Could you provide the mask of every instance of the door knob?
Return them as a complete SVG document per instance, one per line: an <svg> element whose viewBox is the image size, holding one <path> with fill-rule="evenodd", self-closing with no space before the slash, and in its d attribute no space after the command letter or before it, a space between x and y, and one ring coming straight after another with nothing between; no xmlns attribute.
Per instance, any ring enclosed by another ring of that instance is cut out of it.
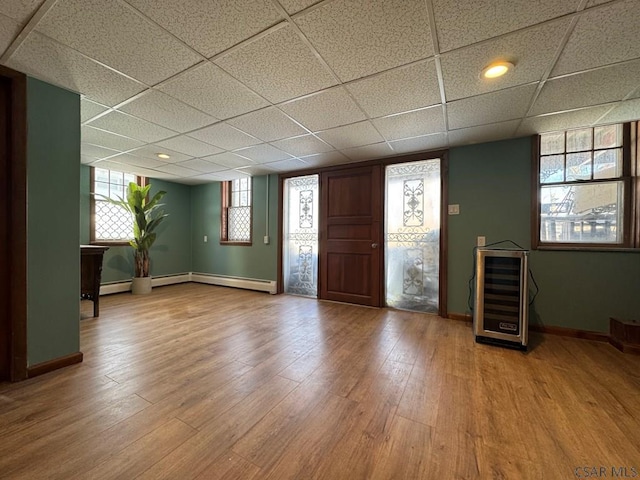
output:
<svg viewBox="0 0 640 480"><path fill-rule="evenodd" d="M371 247L375 249L376 248L378 247L378 243L373 243L372 242Z"/></svg>

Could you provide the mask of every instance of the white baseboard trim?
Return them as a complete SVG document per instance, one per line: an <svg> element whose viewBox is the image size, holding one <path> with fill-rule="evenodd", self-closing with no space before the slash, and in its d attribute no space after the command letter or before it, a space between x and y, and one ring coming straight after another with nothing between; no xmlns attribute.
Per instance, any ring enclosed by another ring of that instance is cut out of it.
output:
<svg viewBox="0 0 640 480"><path fill-rule="evenodd" d="M197 273L191 272L191 281L201 283L246 289L252 290L263 291L273 294L277 294L277 282L275 281L237 277L236 277Z"/></svg>
<svg viewBox="0 0 640 480"><path fill-rule="evenodd" d="M169 285L190 282L191 280L191 273L187 273L183 274L155 277L152 278L152 287ZM102 284L100 288L100 296L117 293L127 292L131 290L131 281L125 281L123 282L112 283L106 284Z"/></svg>

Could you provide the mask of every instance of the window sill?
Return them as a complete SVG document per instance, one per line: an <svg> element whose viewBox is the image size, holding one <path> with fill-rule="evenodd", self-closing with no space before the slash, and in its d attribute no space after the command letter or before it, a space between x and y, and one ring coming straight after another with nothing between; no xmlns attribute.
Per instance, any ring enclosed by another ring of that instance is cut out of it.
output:
<svg viewBox="0 0 640 480"><path fill-rule="evenodd" d="M220 243L220 245L236 246L252 246L252 242L247 242L229 241L225 241L221 240Z"/></svg>
<svg viewBox="0 0 640 480"><path fill-rule="evenodd" d="M612 252L633 253L640 253L640 248L623 247L615 246L603 246L591 245L587 246L565 245L539 245L531 250L548 251L574 251L597 252L604 252L608 253Z"/></svg>
<svg viewBox="0 0 640 480"><path fill-rule="evenodd" d="M100 240L97 240L89 242L89 245L104 246L130 246L129 242L127 241L114 241Z"/></svg>

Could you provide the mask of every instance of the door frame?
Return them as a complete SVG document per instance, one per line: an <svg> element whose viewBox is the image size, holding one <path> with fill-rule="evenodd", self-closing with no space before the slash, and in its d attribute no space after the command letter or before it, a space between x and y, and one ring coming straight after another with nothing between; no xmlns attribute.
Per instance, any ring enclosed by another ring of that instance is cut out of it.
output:
<svg viewBox="0 0 640 480"><path fill-rule="evenodd" d="M4 211L7 215L8 235L6 248L2 255L7 255L6 262L8 267L4 272L0 272L3 293L8 295L7 307L10 342L10 367L9 378L12 382L27 379L27 202L26 198L27 170L27 75L0 65L0 76L9 80L11 92L10 97L10 119L11 125L9 165L6 172L9 185L9 189L1 195L0 199L6 206Z"/></svg>
<svg viewBox="0 0 640 480"><path fill-rule="evenodd" d="M439 284L439 298L438 315L445 318L448 314L448 215L448 176L449 172L448 161L448 150L435 150L366 161L286 172L279 175L278 218L278 269L277 276L278 282L277 293L284 293L282 262L283 248L283 203L284 181L287 178L313 174L318 174L321 178L323 172L344 170L364 166L379 165L383 167L380 177L381 199L382 205L385 205L386 200L384 184L385 179L384 168L388 165L412 162L439 158L441 162L441 207L440 230L440 261ZM385 298L385 277L384 273L385 263L384 249L381 251L381 274L380 278L381 298ZM380 222L384 222L384 207L382 209ZM322 191L322 182L320 181L320 187ZM320 228L322 235L322 224Z"/></svg>

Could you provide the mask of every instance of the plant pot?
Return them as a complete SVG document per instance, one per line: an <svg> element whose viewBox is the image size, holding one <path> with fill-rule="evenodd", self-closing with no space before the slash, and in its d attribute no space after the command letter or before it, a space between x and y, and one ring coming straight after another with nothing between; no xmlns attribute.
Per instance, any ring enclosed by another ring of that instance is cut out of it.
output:
<svg viewBox="0 0 640 480"><path fill-rule="evenodd" d="M149 277L133 277L132 280L131 291L133 295L147 294L151 293L152 289L152 277L148 276Z"/></svg>

